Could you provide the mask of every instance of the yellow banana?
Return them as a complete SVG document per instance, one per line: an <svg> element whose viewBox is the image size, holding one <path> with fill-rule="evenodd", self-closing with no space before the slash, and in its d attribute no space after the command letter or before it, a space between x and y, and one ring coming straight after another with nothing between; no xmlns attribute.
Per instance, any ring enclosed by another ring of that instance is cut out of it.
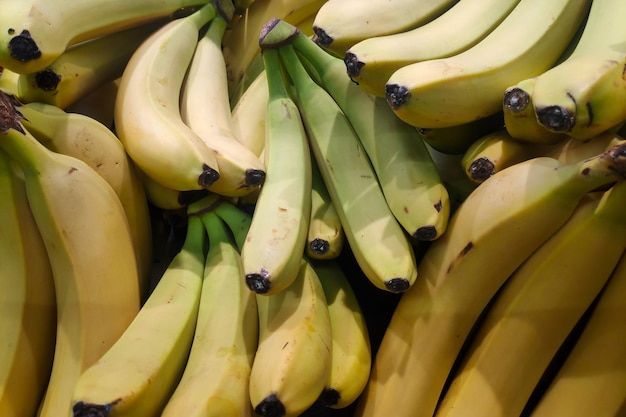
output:
<svg viewBox="0 0 626 417"><path fill-rule="evenodd" d="M6 152L0 150L0 252L3 258L0 276L0 332L3 336L0 345L0 414L4 416L34 416L47 386L53 361L56 329L56 300L52 270L43 240L31 211L21 173Z"/></svg>
<svg viewBox="0 0 626 417"><path fill-rule="evenodd" d="M312 185L311 158L304 126L295 102L289 96L281 70L279 56L277 50L267 49L263 53L266 69L269 94L267 114L265 160L267 175L258 197L255 207L251 225L241 252L246 282L251 290L261 294L270 294L282 291L294 281L300 267L300 259L304 253L311 211Z"/></svg>
<svg viewBox="0 0 626 417"><path fill-rule="evenodd" d="M180 378L190 351L195 328L204 273L206 232L200 218L189 216L186 236L182 247L170 262L139 312L116 342L91 366L81 374L74 387L72 395L72 417L84 417L96 415L157 417L161 415L162 410Z"/></svg>
<svg viewBox="0 0 626 417"><path fill-rule="evenodd" d="M232 112L232 118L233 134L235 138L254 153L257 157L261 157L265 144L265 135L267 111L267 107L269 95L266 73L263 70L253 81L233 107Z"/></svg>
<svg viewBox="0 0 626 417"><path fill-rule="evenodd" d="M547 3L541 0L521 0L506 18L479 43L465 51L450 57L413 63L400 68L390 76L385 87L387 100L398 116L407 123L424 128L444 127L465 123L489 116L501 110L503 93L505 89L519 80L536 76L550 68L565 50L588 11L591 2L583 0L557 0Z"/></svg>
<svg viewBox="0 0 626 417"><path fill-rule="evenodd" d="M44 241L53 273L57 304L57 327L54 360L46 392L39 413L40 417L67 415L70 409L71 392L80 374L91 365L116 341L138 312L140 304L139 279L136 259L131 236L123 207L110 185L87 164L76 158L51 151L37 141L20 122L22 116L11 97L1 93L2 124L0 146L22 167L29 204Z"/></svg>
<svg viewBox="0 0 626 417"><path fill-rule="evenodd" d="M431 244L418 265L420 276L413 286L403 294L394 312L377 352L370 379L358 405L356 416L365 417L388 415L413 417L432 416L442 390L460 350L475 322L499 288L522 262L565 223L582 197L596 188L624 179L625 145L619 145L607 152L575 164L563 165L551 158L536 158L516 164L492 176L475 189L454 212L447 231L442 237ZM515 236L513 246L510 237Z"/></svg>
<svg viewBox="0 0 626 417"><path fill-rule="evenodd" d="M148 37L133 54L122 75L115 105L115 131L135 164L151 178L168 188L182 191L206 188L219 180L219 168L215 154L182 120L179 103L184 77L193 55L201 27L211 21L218 12L212 2L190 15L175 20L165 25Z"/></svg>
<svg viewBox="0 0 626 417"><path fill-rule="evenodd" d="M91 92L82 97L73 103L64 108L66 112L83 114L97 120L112 130L114 129L114 110L117 93L119 88L120 76L114 80L105 83Z"/></svg>

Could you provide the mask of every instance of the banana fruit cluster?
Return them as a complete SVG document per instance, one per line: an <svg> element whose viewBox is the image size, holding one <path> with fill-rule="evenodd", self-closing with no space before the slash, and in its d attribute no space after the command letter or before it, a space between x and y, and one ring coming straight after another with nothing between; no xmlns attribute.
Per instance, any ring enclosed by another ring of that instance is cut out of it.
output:
<svg viewBox="0 0 626 417"><path fill-rule="evenodd" d="M623 416L626 399L626 330L623 323L626 276L626 169L625 3L621 0L193 0L83 1L60 5L46 0L0 0L0 216L0 417L295 417L321 414L360 417ZM395 298L389 311L381 312L368 296ZM368 317L369 311L385 324L378 341Z"/></svg>

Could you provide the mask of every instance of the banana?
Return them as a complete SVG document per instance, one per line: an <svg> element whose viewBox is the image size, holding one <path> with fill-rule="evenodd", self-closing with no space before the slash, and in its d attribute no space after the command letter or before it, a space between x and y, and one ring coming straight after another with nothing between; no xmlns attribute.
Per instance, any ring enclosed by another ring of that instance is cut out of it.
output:
<svg viewBox="0 0 626 417"><path fill-rule="evenodd" d="M124 210L117 196L109 184L87 164L76 158L51 151L37 141L20 122L22 118L12 97L0 94L0 105L2 122L0 145L22 168L30 207L43 239L52 269L56 293L57 325L54 360L48 384L39 415L43 417L65 415L69 412L71 391L81 372L96 361L118 338L138 312L140 304L139 279L136 259L131 236Z"/></svg>
<svg viewBox="0 0 626 417"><path fill-rule="evenodd" d="M332 259L322 261L312 261L312 265L323 287L328 306L332 340L330 371L329 378L320 399L323 404L329 407L337 409L346 408L356 400L364 388L369 377L372 357L370 341L367 325L356 295L348 278L337 262Z"/></svg>
<svg viewBox="0 0 626 417"><path fill-rule="evenodd" d="M33 73L42 70L49 65L71 46L82 42L133 27L148 22L167 17L183 8L204 5L208 0L170 0L160 1L148 0L129 2L118 1L107 3L107 7L102 7L101 2L90 0L70 3L41 0L26 0L22 1L2 0L0 6L4 11L0 24L0 66L21 74Z"/></svg>
<svg viewBox="0 0 626 417"><path fill-rule="evenodd" d="M240 251L242 249L252 221L252 216L231 203L222 199L218 199L214 196L210 196L207 198L213 198L212 209L227 225L233 235L233 237L237 246Z"/></svg>
<svg viewBox="0 0 626 417"><path fill-rule="evenodd" d="M210 3L186 17L179 18L165 25L146 39L130 58L121 79L114 111L116 133L136 165L150 177L167 188L183 191L206 188L219 180L219 168L215 154L182 120L179 103L184 77L193 55L201 27L211 21L218 12L218 6Z"/></svg>
<svg viewBox="0 0 626 417"><path fill-rule="evenodd" d="M96 120L82 114L66 112L53 105L36 102L23 105L18 109L25 116L24 127L42 143L51 150L78 158L85 162L103 177L116 193L122 204L129 225L135 251L141 287L142 300L147 296L150 272L152 265L152 240L150 216L145 192L138 171L126 153L123 146L113 132Z"/></svg>
<svg viewBox="0 0 626 417"><path fill-rule="evenodd" d="M521 415L534 390L553 358L606 283L626 247L626 215L622 209L626 200L626 182L620 181L599 198L583 198L565 224L533 253L508 279L481 321L475 334L469 341L469 347L437 409L436 417L464 416L467 409L480 416L506 416Z"/></svg>
<svg viewBox="0 0 626 417"><path fill-rule="evenodd" d="M135 50L148 36L164 24L164 20L160 19L156 22L145 24L84 42L69 48L45 68L33 73L23 74L18 74L14 94L23 103L42 102L62 108L67 107L106 83L114 80L122 75L125 66Z"/></svg>
<svg viewBox="0 0 626 417"><path fill-rule="evenodd" d="M72 395L71 409L74 417L84 417L96 415L135 416L159 416L169 397L176 387L184 369L191 346L197 317L204 273L206 232L200 218L189 216L186 236L182 247L170 262L139 312L116 342L102 355L100 359L82 373L76 382Z"/></svg>
<svg viewBox="0 0 626 417"><path fill-rule="evenodd" d="M317 275L309 261L300 257L300 268L295 281L285 290L273 295L257 295L257 303L259 326L259 339L250 375L249 394L255 413L263 417L296 417L310 407L318 398L328 380L331 363L332 338L329 312L323 288Z"/></svg>
<svg viewBox="0 0 626 417"><path fill-rule="evenodd" d="M402 32L422 25L435 19L459 1L457 0L376 0L365 3L358 0L329 0L319 10L313 24L315 42L339 57L343 57L348 49L360 41L377 36Z"/></svg>
<svg viewBox="0 0 626 417"><path fill-rule="evenodd" d="M305 69L292 45L286 44L279 49L284 64L295 86L296 100L302 116L314 156L334 205L340 217L346 240L364 274L377 287L387 291L400 293L409 288L417 278L417 272L415 256L407 236L389 208L374 171L364 150L348 119L330 94L323 88L314 82ZM275 37L283 39L281 25L274 25L278 32ZM271 42L272 34L270 30L264 40Z"/></svg>
<svg viewBox="0 0 626 417"><path fill-rule="evenodd" d="M208 194L208 190L204 189L198 190L192 190L182 191L170 189L162 185L149 177L144 173L139 170L139 176L143 186L146 198L150 205L166 211L173 210L173 211L185 208L191 203L199 200Z"/></svg>
<svg viewBox="0 0 626 417"><path fill-rule="evenodd" d="M316 260L322 260L335 259L341 254L345 240L345 236L340 218L329 194L316 162L313 157L312 162L312 183L311 212L306 241L305 252L309 259Z"/></svg>
<svg viewBox="0 0 626 417"><path fill-rule="evenodd" d="M387 35L369 37L351 46L345 53L344 60L348 76L364 90L379 97L385 97L385 85L390 76L401 67L417 62L452 56L468 49L480 41L502 22L502 21L521 0L460 0L438 17L431 21L415 28Z"/></svg>
<svg viewBox="0 0 626 417"><path fill-rule="evenodd" d="M626 256L622 255L606 286L603 290L582 331L555 376L540 397L536 406L528 415L535 417L570 416L572 417L596 415L601 416L618 416L623 414L626 389L626 341L623 318L625 313L624 296L626 289Z"/></svg>
<svg viewBox="0 0 626 417"><path fill-rule="evenodd" d="M586 23L575 48L567 59L539 76L532 93L532 101L538 122L547 129L556 132L564 132L573 137L584 139L589 138L626 120L626 81L623 74L623 69L626 64L626 52L623 45L626 41L626 31L620 23L620 17L626 13L626 4L618 0L593 1Z"/></svg>
<svg viewBox="0 0 626 417"><path fill-rule="evenodd" d="M504 90L502 106L505 127L510 136L518 140L529 143L550 144L555 144L565 139L566 134L558 132L554 132L547 129L539 123L536 117L532 97L537 77L532 77L521 80Z"/></svg>
<svg viewBox="0 0 626 417"><path fill-rule="evenodd" d="M272 294L282 291L294 281L300 267L300 259L304 253L311 211L312 185L311 158L305 129L296 104L290 97L281 71L278 51L268 49L263 52L269 92L266 128L265 164L267 175L258 197L249 231L241 251L246 283L252 291L261 294Z"/></svg>
<svg viewBox="0 0 626 417"><path fill-rule="evenodd" d="M265 128L267 113L267 107L269 96L266 73L263 70L248 87L234 106L232 110L232 127L234 137L252 151L257 157L261 157L265 144Z"/></svg>
<svg viewBox="0 0 626 417"><path fill-rule="evenodd" d="M0 332L3 336L0 346L0 414L4 416L34 416L46 388L53 362L56 326L56 299L52 271L43 240L29 206L23 179L6 152L0 150L0 248L3 259L0 275Z"/></svg>
<svg viewBox="0 0 626 417"><path fill-rule="evenodd" d="M245 285L240 255L223 221L212 211L199 214L208 233L209 243L195 332L189 355L182 377L160 416L165 417L183 416L190 417L237 417L251 417L253 413L249 397L249 375L258 341L258 318L255 295Z"/></svg>
<svg viewBox="0 0 626 417"><path fill-rule="evenodd" d="M232 95L248 68L260 51L258 40L264 25L273 18L283 19L293 24L312 14L316 13L327 0L256 0L231 27L224 35L223 51L228 71L229 92Z"/></svg>
<svg viewBox="0 0 626 417"><path fill-rule="evenodd" d="M564 165L551 158L536 158L519 163L495 174L475 189L454 212L446 233L428 247L418 266L420 277L410 289L402 295L378 348L370 379L357 406L356 417L389 415L417 417L432 415L452 366L473 325L498 289L522 262L565 223L582 197L594 189L623 179L626 146L622 144L594 157L574 164ZM513 245L510 236L515 236Z"/></svg>
<svg viewBox="0 0 626 417"><path fill-rule="evenodd" d="M112 130L114 129L114 109L119 87L120 77L105 83L64 108L66 112L83 114L97 120Z"/></svg>
<svg viewBox="0 0 626 417"><path fill-rule="evenodd" d="M227 16L218 15L211 22L206 32L198 42L182 88L180 108L182 118L186 125L202 139L206 146L214 151L220 172L220 178L214 183L206 188L210 191L232 197L244 195L261 186L265 177L265 167L262 161L248 148L234 138L231 111L227 87L227 75L221 47L222 36L233 13L233 9L225 11ZM224 1L224 7L228 4L233 5Z"/></svg>
<svg viewBox="0 0 626 417"><path fill-rule="evenodd" d="M449 57L413 63L400 68L389 77L385 88L387 100L398 116L407 123L424 128L444 127L465 123L489 116L501 110L503 93L506 88L520 80L538 75L550 68L562 54L585 17L591 2L586 0L560 0L547 3L540 0L521 0L505 19L481 41L466 51Z"/></svg>
<svg viewBox="0 0 626 417"><path fill-rule="evenodd" d="M451 205L451 216L465 199L475 190L478 184L467 177L461 163L463 155L450 154L441 152L431 147L427 144L428 149L435 164L441 175L444 184L449 193Z"/></svg>
<svg viewBox="0 0 626 417"><path fill-rule="evenodd" d="M343 64L341 60L326 53L300 31L292 40L294 46L314 69L311 73L318 74L319 82L334 99L345 114L367 154L372 165L389 208L402 227L413 237L419 240L430 241L438 238L446 229L450 208L448 194L427 149L414 127L400 121L382 98L374 97L362 91L345 76ZM277 25L289 25L282 20Z"/></svg>
<svg viewBox="0 0 626 417"><path fill-rule="evenodd" d="M552 147L547 151L545 155L556 159L563 163L573 163L588 158L605 151L612 147L624 142L625 138L618 134L609 130L599 134L592 138L585 140L581 140L571 137Z"/></svg>

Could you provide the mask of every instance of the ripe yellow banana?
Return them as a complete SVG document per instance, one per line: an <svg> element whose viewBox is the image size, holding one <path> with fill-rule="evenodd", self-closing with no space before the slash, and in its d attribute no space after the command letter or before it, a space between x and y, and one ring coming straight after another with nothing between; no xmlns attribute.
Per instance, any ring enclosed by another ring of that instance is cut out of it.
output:
<svg viewBox="0 0 626 417"><path fill-rule="evenodd" d="M233 134L236 139L247 147L258 157L260 157L265 147L265 129L267 113L267 107L269 95L266 73L263 70L248 87L234 106L232 110L232 118Z"/></svg>
<svg viewBox="0 0 626 417"><path fill-rule="evenodd" d="M140 304L139 279L137 273L137 263L130 233L123 207L113 189L98 173L79 159L51 151L37 141L20 123L21 116L11 97L1 93L0 104L2 115L0 146L22 167L30 207L43 239L53 272L57 306L57 328L53 366L39 416L44 417L66 415L70 409L71 392L80 374L91 365L116 341L138 312Z"/></svg>
<svg viewBox="0 0 626 417"><path fill-rule="evenodd" d="M128 2L116 1L107 3L107 7L103 7L101 2L89 0L77 2L64 2L44 0L1 0L0 5L5 12L0 20L0 66L19 73L32 73L42 70L56 59L70 46L84 41L116 32L167 16L185 7L202 5L209 2L206 0L167 0L163 1L145 0Z"/></svg>
<svg viewBox="0 0 626 417"><path fill-rule="evenodd" d="M318 276L325 293L329 312L332 339L331 358L329 378L320 397L321 402L328 407L339 409L351 405L358 397L366 385L370 372L372 356L369 335L366 322L356 295L348 278L337 262L333 260L312 261L313 268Z"/></svg>
<svg viewBox="0 0 626 417"><path fill-rule="evenodd" d="M18 109L26 118L23 122L24 127L47 147L56 152L72 156L85 162L106 180L116 193L124 209L133 241L141 287L142 300L147 296L150 272L152 265L152 238L150 216L145 192L137 169L128 157L123 146L114 133L98 121L82 114L66 112L53 105L37 102L24 105Z"/></svg>
<svg viewBox="0 0 626 417"><path fill-rule="evenodd" d="M317 275L309 261L300 257L300 268L295 281L285 290L273 295L257 295L257 302L259 325L259 340L250 375L250 400L256 414L265 417L295 417L301 414L317 400L328 380L331 363L332 338L330 317L323 288Z"/></svg>
<svg viewBox="0 0 626 417"><path fill-rule="evenodd" d="M240 254L226 226L214 211L209 211L199 215L208 233L209 243L195 332L185 369L179 382L160 416L165 417L251 417L253 413L249 395L249 375L258 341L258 318L255 295L245 286Z"/></svg>
<svg viewBox="0 0 626 417"><path fill-rule="evenodd" d="M594 0L589 11L588 18L577 44L570 56L562 62L538 77L532 93L532 100L537 119L541 125L552 131L568 133L572 137L583 139L589 138L620 123L626 119L626 80L624 76L624 67L626 63L626 54L623 46L626 41L626 30L621 23L621 18L626 12L626 3L619 0Z"/></svg>
<svg viewBox="0 0 626 417"><path fill-rule="evenodd" d="M402 32L422 25L436 18L459 1L457 0L373 0L366 2L355 0L328 0L320 9L314 21L313 28L315 33L314 38L317 43L339 57L343 57L348 49L362 40L377 36Z"/></svg>
<svg viewBox="0 0 626 417"><path fill-rule="evenodd" d="M223 34L233 13L233 9L225 11L227 16L218 15L211 22L206 32L198 42L181 91L180 111L183 120L202 140L215 153L221 177L206 189L219 194L232 197L244 195L259 187L265 179L265 165L251 150L235 139L233 132L231 111L227 87L227 75L221 45Z"/></svg>
<svg viewBox="0 0 626 417"><path fill-rule="evenodd" d="M390 76L385 88L387 100L398 116L409 124L425 128L445 127L465 123L489 116L501 110L503 93L506 88L520 80L538 75L550 68L565 50L588 11L591 2L586 0L555 0L548 3L542 0L521 0L506 18L479 43L465 51L450 57L413 63L400 68Z"/></svg>
<svg viewBox="0 0 626 417"><path fill-rule="evenodd" d="M110 129L114 130L114 110L117 93L119 88L120 76L114 80L105 83L91 92L82 97L73 103L63 109L67 112L83 114L99 121Z"/></svg>
<svg viewBox="0 0 626 417"><path fill-rule="evenodd" d="M604 286L626 247L626 214L623 209L626 199L626 181L620 181L600 197L583 198L565 224L533 253L508 279L481 321L438 408L436 417L464 416L469 409L477 415L488 417L521 415L535 388L557 352Z"/></svg>
<svg viewBox="0 0 626 417"><path fill-rule="evenodd" d="M344 58L348 76L364 90L379 97L385 97L385 85L390 76L401 67L416 62L452 56L472 47L490 33L507 16L520 0L460 0L438 17L429 22L411 29L387 35L369 37L348 48Z"/></svg>
<svg viewBox="0 0 626 417"><path fill-rule="evenodd" d="M603 416L618 416L623 414L626 397L626 333L623 319L625 312L624 295L626 291L626 256L622 255L619 261L581 333L558 371L547 388L542 394L536 406L528 415L535 417L548 417L559 416L582 417L594 415Z"/></svg>
<svg viewBox="0 0 626 417"><path fill-rule="evenodd" d="M52 270L43 240L31 211L27 197L24 182L19 171L6 152L0 150L0 253L3 259L0 271L0 333L2 337L0 344L0 416L34 416L47 386L53 361L56 329L56 300Z"/></svg>
<svg viewBox="0 0 626 417"><path fill-rule="evenodd" d="M278 51L268 48L263 54L266 69L269 94L267 109L265 163L267 174L256 203L251 225L241 252L246 282L251 290L261 294L272 294L284 290L294 281L300 268L300 259L304 253L311 211L312 185L311 158L305 129L296 104L290 97L281 71Z"/></svg>
<svg viewBox="0 0 626 417"><path fill-rule="evenodd" d="M619 145L607 152L575 164L563 165L551 158L535 158L512 166L493 175L474 190L453 214L447 231L442 237L431 244L418 265L420 276L413 286L401 297L378 349L369 382L359 403L355 416L366 417L388 415L413 417L432 416L445 383L459 352L475 322L499 288L522 262L566 222L581 198L591 190L624 178L626 145ZM516 237L511 246L511 236Z"/></svg>
<svg viewBox="0 0 626 417"><path fill-rule="evenodd" d="M338 104L352 126L372 165L389 208L402 227L413 237L419 240L430 241L435 239L445 232L450 210L449 197L427 149L415 128L399 120L383 99L369 95L360 89L344 75L345 70L341 59L329 55L302 33L298 31L292 42L297 51L304 57L303 62L309 62L313 68L309 73L316 74L319 82ZM279 21L277 25L289 25L285 21Z"/></svg>
<svg viewBox="0 0 626 417"><path fill-rule="evenodd" d="M295 86L295 97L307 131L312 151L334 205L338 212L347 241L360 267L375 286L384 290L399 293L408 289L416 280L417 272L415 256L407 236L389 208L375 173L365 151L346 116L330 94L310 77L290 43L278 48L284 64ZM274 27L282 31L280 25ZM278 32L277 38L283 38Z"/></svg>
<svg viewBox="0 0 626 417"><path fill-rule="evenodd" d="M128 61L136 49L150 34L163 25L165 21L161 20L145 24L81 43L68 49L45 68L33 73L23 74L18 74L14 93L17 98L24 103L39 102L55 105L61 108L65 108L104 84L121 76Z"/></svg>
<svg viewBox="0 0 626 417"><path fill-rule="evenodd" d="M197 217L189 216L184 245L171 261L139 312L116 342L91 366L81 374L74 387L72 395L72 417L86 417L96 415L127 417L135 416L154 417L159 416L169 397L175 388L183 371L191 346L195 328L204 273L206 232L201 220Z"/></svg>
<svg viewBox="0 0 626 417"><path fill-rule="evenodd" d="M122 75L115 105L115 129L127 152L138 167L153 179L168 188L182 191L206 188L219 180L219 169L215 153L184 122L180 113L180 95L185 74L192 59L201 27L211 21L218 13L217 8L212 2L190 15L175 20L165 25L148 37L133 54Z"/></svg>

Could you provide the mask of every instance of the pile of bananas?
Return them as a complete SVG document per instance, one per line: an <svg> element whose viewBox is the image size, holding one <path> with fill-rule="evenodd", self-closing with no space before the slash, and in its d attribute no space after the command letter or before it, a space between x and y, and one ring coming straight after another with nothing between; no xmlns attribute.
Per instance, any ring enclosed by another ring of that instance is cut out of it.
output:
<svg viewBox="0 0 626 417"><path fill-rule="evenodd" d="M0 255L0 417L349 416L353 417L557 416L624 416L626 397L626 227L626 25L626 2L615 0L162 0L53 2L44 0L0 0Z"/></svg>

